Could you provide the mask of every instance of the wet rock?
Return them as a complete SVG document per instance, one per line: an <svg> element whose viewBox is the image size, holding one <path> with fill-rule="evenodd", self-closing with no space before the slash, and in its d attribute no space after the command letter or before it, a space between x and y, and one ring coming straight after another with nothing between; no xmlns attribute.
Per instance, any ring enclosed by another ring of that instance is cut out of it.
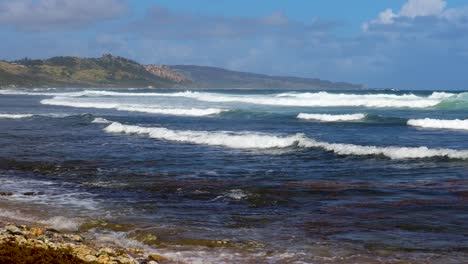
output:
<svg viewBox="0 0 468 264"><path fill-rule="evenodd" d="M99 256L103 255L107 255L114 256L116 255L116 253L113 249L109 248L103 248L99 250L98 254Z"/></svg>
<svg viewBox="0 0 468 264"><path fill-rule="evenodd" d="M75 234L67 234L62 237L64 237L72 241L76 242L80 242L84 241L84 238L82 236Z"/></svg>
<svg viewBox="0 0 468 264"><path fill-rule="evenodd" d="M0 192L0 196L11 196L14 194L11 192Z"/></svg>
<svg viewBox="0 0 468 264"><path fill-rule="evenodd" d="M22 235L23 233L19 228L13 225L7 225L9 226L5 226L5 230L9 233L13 235Z"/></svg>
<svg viewBox="0 0 468 264"><path fill-rule="evenodd" d="M83 259L84 261L89 262L96 262L97 260L96 256L92 255L86 255Z"/></svg>
<svg viewBox="0 0 468 264"><path fill-rule="evenodd" d="M65 234L49 232L40 227L33 227L29 228L25 226L18 226L10 224L0 229L0 241L1 249L6 243L16 252L4 251L3 254L9 255L14 254L15 258L23 259L26 255L30 259L35 259L35 262L18 262L21 263L81 263L122 264L137 264L137 261L127 254L127 250L119 248L116 249L108 247L104 248L93 248L89 245L83 244L83 237L78 234ZM44 262L36 262L42 260L44 256L52 258ZM68 262L67 259L75 259L75 262ZM142 261L146 260L140 251ZM71 239L72 243L65 243ZM137 252L138 248L132 251ZM0 260L3 258L0 253ZM57 258L66 260L56 260Z"/></svg>
<svg viewBox="0 0 468 264"><path fill-rule="evenodd" d="M29 233L33 236L40 236L44 234L43 230L41 228L37 227L32 227L29 231Z"/></svg>
<svg viewBox="0 0 468 264"><path fill-rule="evenodd" d="M170 259L165 257L158 254L150 254L149 256L148 254L148 259L153 260L151 261L161 262L166 261L170 261Z"/></svg>
<svg viewBox="0 0 468 264"><path fill-rule="evenodd" d="M130 235L129 234L130 238L137 240L147 245L157 245L161 243L161 242L158 237L150 233L144 231L139 230L132 232Z"/></svg>
<svg viewBox="0 0 468 264"><path fill-rule="evenodd" d="M122 232L131 230L133 227L133 225L127 224L113 223L102 220L95 220L97 221L93 221L87 222L80 226L80 231L87 231L91 229L98 228L105 229L113 231Z"/></svg>
<svg viewBox="0 0 468 264"><path fill-rule="evenodd" d="M110 262L111 260L111 258L107 255L101 255L97 258L97 262L99 263L106 264Z"/></svg>

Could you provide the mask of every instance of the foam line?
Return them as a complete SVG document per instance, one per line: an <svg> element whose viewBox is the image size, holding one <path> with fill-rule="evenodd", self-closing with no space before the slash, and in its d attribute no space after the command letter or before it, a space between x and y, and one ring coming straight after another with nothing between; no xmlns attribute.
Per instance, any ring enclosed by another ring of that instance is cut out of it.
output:
<svg viewBox="0 0 468 264"><path fill-rule="evenodd" d="M364 146L360 145L336 143L330 143L316 140L308 137L303 134L299 134L283 136L253 132L232 132L224 131L218 132L202 131L180 130L173 130L161 127L144 127L132 125L127 125L116 122L114 122L106 127L105 131L111 133L117 133L146 135L152 138L180 142L185 142L197 144L220 146L239 149L261 149L284 148L296 147L301 148L319 148L341 155L372 156L370 155L385 156L392 159L411 159L441 157L456 159L468 159L468 150L461 150L438 148L440 149L433 149L426 147L394 147Z"/></svg>

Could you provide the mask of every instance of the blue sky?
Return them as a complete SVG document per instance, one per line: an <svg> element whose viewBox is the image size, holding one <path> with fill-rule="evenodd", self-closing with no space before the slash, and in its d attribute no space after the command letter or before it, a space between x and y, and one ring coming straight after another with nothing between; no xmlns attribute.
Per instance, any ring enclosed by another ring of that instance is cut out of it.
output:
<svg viewBox="0 0 468 264"><path fill-rule="evenodd" d="M468 2L460 0L397 0L387 1L365 0L354 1L334 0L235 0L14 0L0 0L0 33L2 37L0 59L12 60L24 57L41 58L62 55L95 57L107 53L128 57L143 63L168 64L192 64L216 66L237 70L279 75L292 75L358 83L371 87L411 89L468 89L468 76L465 72L468 67Z"/></svg>

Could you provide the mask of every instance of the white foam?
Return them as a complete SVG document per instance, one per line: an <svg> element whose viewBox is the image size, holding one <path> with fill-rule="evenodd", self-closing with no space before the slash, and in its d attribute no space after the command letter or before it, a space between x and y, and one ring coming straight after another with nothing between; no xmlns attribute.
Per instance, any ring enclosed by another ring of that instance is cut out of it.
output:
<svg viewBox="0 0 468 264"><path fill-rule="evenodd" d="M57 216L46 220L38 221L41 223L51 227L55 229L60 230L77 231L81 225L83 223L82 222L75 219L68 218L61 216Z"/></svg>
<svg viewBox="0 0 468 264"><path fill-rule="evenodd" d="M468 130L468 120L462 120L458 119L452 120L446 120L434 119L427 118L423 119L412 119L408 120L407 124L411 126L421 127L425 128L444 129L464 130Z"/></svg>
<svg viewBox="0 0 468 264"><path fill-rule="evenodd" d="M248 195L245 191L244 191L240 189L233 189L228 192L222 195L218 196L211 201L215 201L224 198L229 198L235 200L241 200L249 196Z"/></svg>
<svg viewBox="0 0 468 264"><path fill-rule="evenodd" d="M280 137L276 136L250 132L236 132L238 133L228 132L188 131L169 130L171 129L159 127L144 127L129 125L125 125L114 121L112 124L105 128L106 132L114 133L137 134L145 134L152 138L183 142L187 142L199 144L214 145L243 149L257 149L280 148L285 148L293 145L299 141L302 137L301 135L286 137Z"/></svg>
<svg viewBox="0 0 468 264"><path fill-rule="evenodd" d="M445 99L450 98L451 94L433 94L429 96L419 96L412 94L399 95L391 94L340 94L324 92L308 93L285 93L274 95L232 95L211 93L189 92L177 93L178 96L193 98L201 101L214 102L238 102L265 105L291 106L314 107L360 107L383 108L424 108L436 106ZM171 94L174 96L177 94Z"/></svg>
<svg viewBox="0 0 468 264"><path fill-rule="evenodd" d="M17 119L28 118L34 116L31 114L0 114L0 119Z"/></svg>
<svg viewBox="0 0 468 264"><path fill-rule="evenodd" d="M364 119L366 116L366 114L359 113L357 114L345 114L341 115L321 114L313 114L301 113L296 117L300 119L312 120L316 120L326 122L350 121L354 121Z"/></svg>
<svg viewBox="0 0 468 264"><path fill-rule="evenodd" d="M82 223L81 219L62 217L64 216L58 216L47 219L40 219L36 217L22 213L19 210L13 211L2 209L0 212L0 217L2 217L13 220L22 221L28 222L39 223L44 225L58 230L77 231Z"/></svg>
<svg viewBox="0 0 468 264"><path fill-rule="evenodd" d="M13 195L4 197L5 200L21 202L31 204L60 206L66 208L76 208L93 211L99 208L99 204L95 199L96 195L88 192L84 192L75 186L71 186L68 188L64 188L64 183L31 179L26 179L6 177L2 176L0 179L0 185L3 190L8 190ZM38 195L25 195L25 193L35 193Z"/></svg>
<svg viewBox="0 0 468 264"><path fill-rule="evenodd" d="M236 102L266 105L291 106L314 107L344 107L342 106L355 107L390 108L420 108L435 107L443 101L447 99L457 99L461 94L441 92L435 92L427 96L423 96L412 94L387 94L383 93L377 94L352 94L321 92L287 93L263 95L245 95L220 93L198 92L189 91L168 93L160 92L130 92L98 90L70 91L63 92L12 90L1 90L0 94L16 94L29 95L58 96L71 98L84 96L89 97L100 97L104 96L119 97L182 97L195 99L200 101L213 102Z"/></svg>
<svg viewBox="0 0 468 264"><path fill-rule="evenodd" d="M114 109L119 111L136 112L155 114L171 115L184 116L206 116L219 114L227 110L223 109L213 108L202 109L196 108L163 108L156 106L151 106L151 107L142 105L134 104L109 103L103 102L83 102L73 98L55 97L51 99L45 99L41 101L41 104L82 108L111 109Z"/></svg>
<svg viewBox="0 0 468 264"><path fill-rule="evenodd" d="M202 109L194 108L185 109L177 108L153 108L149 107L131 106L121 106L116 109L122 111L139 112L157 114L173 115L182 116L206 116L219 114L228 110L223 109L213 108Z"/></svg>
<svg viewBox="0 0 468 264"><path fill-rule="evenodd" d="M92 122L92 123L107 124L112 123L112 121L110 121L104 118L96 117L98 118L95 118Z"/></svg>
<svg viewBox="0 0 468 264"><path fill-rule="evenodd" d="M180 142L185 142L197 144L220 146L239 149L265 149L294 147L307 148L320 148L341 155L356 155L360 156L381 155L393 159L409 159L439 157L445 157L455 159L468 159L468 150L460 150L440 148L436 149L432 149L425 147L392 147L366 146L350 144L335 143L331 143L320 141L307 137L303 134L299 134L284 136L265 134L254 132L231 132L223 131L219 132L199 131L172 130L160 127L144 127L132 125L125 125L114 121L112 124L105 128L105 132L114 133L135 134L146 135L152 138Z"/></svg>

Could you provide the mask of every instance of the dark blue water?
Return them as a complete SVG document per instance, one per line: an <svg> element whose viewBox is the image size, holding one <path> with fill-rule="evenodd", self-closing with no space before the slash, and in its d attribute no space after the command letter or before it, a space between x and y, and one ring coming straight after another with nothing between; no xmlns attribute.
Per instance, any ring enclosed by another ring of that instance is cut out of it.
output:
<svg viewBox="0 0 468 264"><path fill-rule="evenodd" d="M38 90L34 92L6 91L0 97L0 191L8 194L0 197L3 216L34 219L61 228L88 231L90 236L106 237L124 245L137 245L189 263L251 262L258 263L392 263L399 261L419 263L462 263L468 261L468 127L462 121L468 119L468 101L463 93L360 91L333 94L300 92L284 94L272 91L160 92L136 90L109 92ZM361 119L328 121L296 118L299 113L340 115L365 114ZM409 119L425 120L426 127L407 125ZM458 119L459 123L444 123L445 128L429 127Z"/></svg>

